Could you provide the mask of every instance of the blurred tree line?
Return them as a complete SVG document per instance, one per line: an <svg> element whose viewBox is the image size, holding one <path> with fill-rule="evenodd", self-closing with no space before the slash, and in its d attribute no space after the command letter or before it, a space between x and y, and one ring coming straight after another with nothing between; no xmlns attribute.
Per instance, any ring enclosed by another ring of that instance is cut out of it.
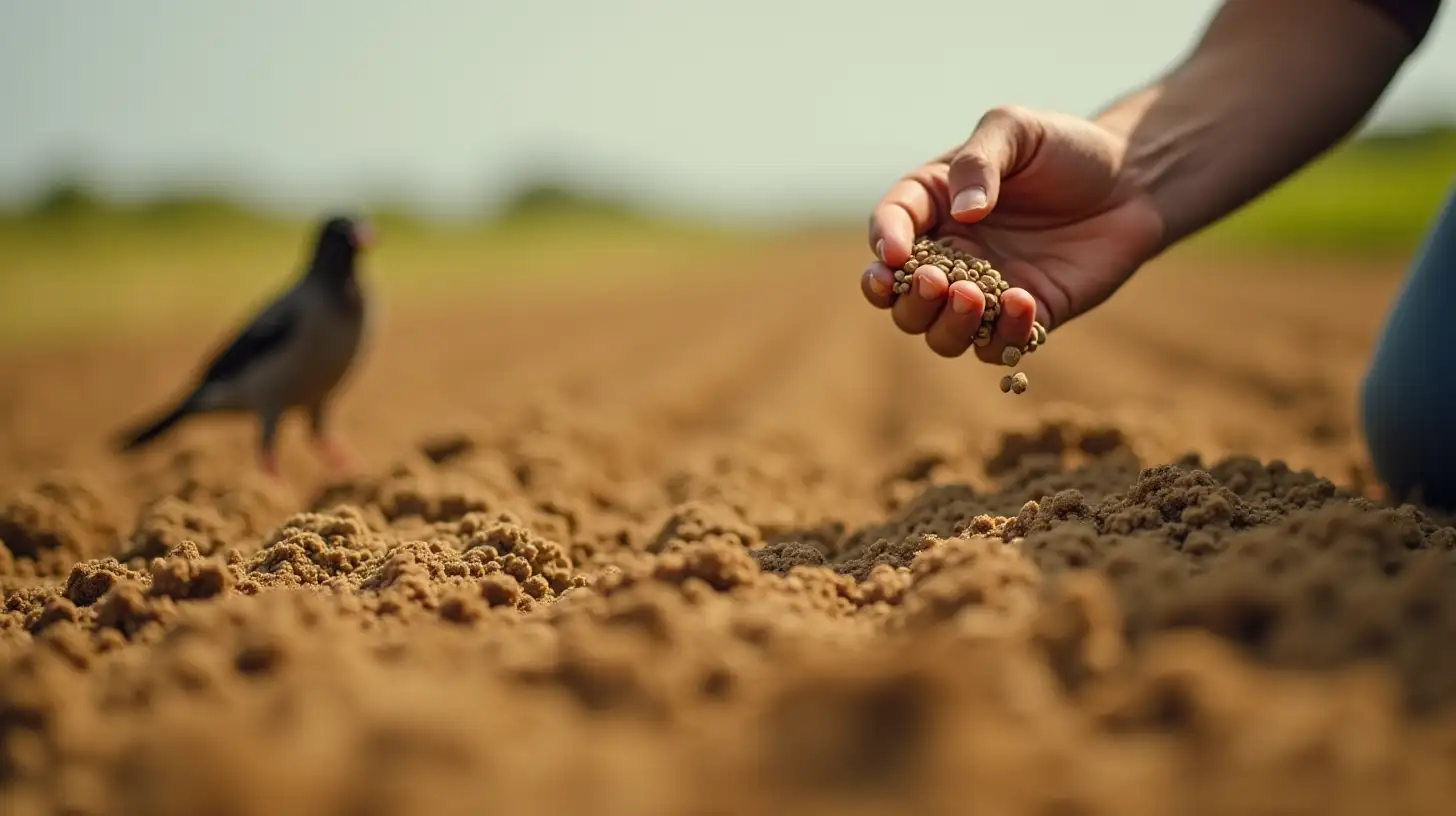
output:
<svg viewBox="0 0 1456 816"><path fill-rule="evenodd" d="M107 199L77 173L64 173L26 204L0 215L0 219L14 223L40 226L92 221L105 218L144 222L159 226L238 221L271 221L277 218L263 210L250 208L220 192L161 192L136 203ZM647 218L628 197L577 190L556 178L528 178L483 222L505 225L563 218L629 222ZM409 207L375 200L359 208L373 219L403 224L423 220Z"/></svg>
<svg viewBox="0 0 1456 816"><path fill-rule="evenodd" d="M1384 251L1406 247L1418 240L1456 174L1456 125L1436 124L1398 132L1375 132L1350 140L1259 200L1195 239L1198 243L1264 249ZM79 173L64 173L25 206L0 214L0 226L15 229L64 229L108 222L162 228L287 221L275 215L248 207L218 192L166 192L136 203L103 199ZM540 174L523 178L503 204L475 222L482 227L512 227L572 220L616 227L659 221L627 196L585 191L555 177ZM395 229L415 227L425 220L408 207L375 200L362 208L370 217Z"/></svg>

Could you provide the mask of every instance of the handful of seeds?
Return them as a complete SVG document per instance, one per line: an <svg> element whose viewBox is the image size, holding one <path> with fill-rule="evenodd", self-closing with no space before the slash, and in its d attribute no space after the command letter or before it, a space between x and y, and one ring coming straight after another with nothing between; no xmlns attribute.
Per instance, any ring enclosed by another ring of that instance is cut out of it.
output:
<svg viewBox="0 0 1456 816"><path fill-rule="evenodd" d="M933 265L942 270L950 282L969 281L975 283L982 292L985 300L985 307L973 341L977 347L985 347L990 343L996 324L1002 313L1000 298L1011 287L989 261L972 256L957 249L946 239L936 241L922 236L914 244L911 257L901 268L894 271L894 292L898 295L910 292L912 274L923 265ZM1008 347L1002 352L1002 363L1008 366L1015 366L1024 354L1030 354L1046 342L1047 333L1040 321L1034 321L1032 335L1022 348ZM1018 372L1012 376L1003 378L1000 389L1004 392L1024 393L1028 384L1025 374Z"/></svg>

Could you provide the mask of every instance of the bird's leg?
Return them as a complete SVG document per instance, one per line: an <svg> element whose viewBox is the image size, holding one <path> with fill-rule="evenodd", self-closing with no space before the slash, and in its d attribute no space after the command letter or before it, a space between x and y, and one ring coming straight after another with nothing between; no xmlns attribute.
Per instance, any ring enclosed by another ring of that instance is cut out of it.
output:
<svg viewBox="0 0 1456 816"><path fill-rule="evenodd" d="M279 421L279 413L271 411L264 411L259 418L258 456L260 468L271 480L278 481L281 477L277 461L276 448L276 440Z"/></svg>
<svg viewBox="0 0 1456 816"><path fill-rule="evenodd" d="M308 407L308 417L310 430L315 449L330 467L336 471L346 473L354 470L354 460L350 453L330 432L327 425L327 417L324 403Z"/></svg>
<svg viewBox="0 0 1456 816"><path fill-rule="evenodd" d="M347 449L334 438L325 436L319 439L316 443L320 455L330 467L337 471L344 473L351 472L354 468L354 459Z"/></svg>
<svg viewBox="0 0 1456 816"><path fill-rule="evenodd" d="M259 462L261 471L270 479L276 481L282 479L275 452L270 450L262 450L259 455Z"/></svg>

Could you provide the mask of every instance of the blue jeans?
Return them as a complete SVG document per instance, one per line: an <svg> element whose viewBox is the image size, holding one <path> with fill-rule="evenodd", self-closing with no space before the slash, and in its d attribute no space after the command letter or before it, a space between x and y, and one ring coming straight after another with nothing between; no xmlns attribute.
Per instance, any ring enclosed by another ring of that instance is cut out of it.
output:
<svg viewBox="0 0 1456 816"><path fill-rule="evenodd" d="M1440 213L1414 257L1412 267L1387 316L1360 388L1360 418L1368 450L1377 475L1396 501L1416 501L1442 509L1456 510L1456 185L1453 186Z"/></svg>

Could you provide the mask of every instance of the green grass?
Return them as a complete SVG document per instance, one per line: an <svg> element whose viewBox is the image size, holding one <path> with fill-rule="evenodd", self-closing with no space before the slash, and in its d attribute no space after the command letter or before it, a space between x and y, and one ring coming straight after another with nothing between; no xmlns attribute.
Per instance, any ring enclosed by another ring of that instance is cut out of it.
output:
<svg viewBox="0 0 1456 816"><path fill-rule="evenodd" d="M64 183L25 213L0 214L0 346L147 328L180 320L211 324L236 319L295 275L310 239L311 223L256 214L215 198L172 198L126 208L89 198L82 184ZM648 216L621 202L577 195L554 183L528 185L497 219L460 223L428 223L384 207L370 211L383 240L367 260L370 279L394 304L446 299L490 287L541 291L570 279L573 288L616 285L643 275L682 274L695 268L682 260L689 249L728 259L759 246L766 234ZM1440 128L1412 135L1361 139L1341 146L1254 203L1188 242L1191 251L1406 254L1418 243L1456 175L1456 129ZM861 221L833 229L847 240L861 241Z"/></svg>
<svg viewBox="0 0 1456 816"><path fill-rule="evenodd" d="M180 218L109 211L0 221L0 346L157 328L169 322L234 320L291 280L305 260L313 225L307 222L267 218L242 212L191 212ZM672 269L674 256L694 247L728 254L752 245L736 232L700 226L608 217L590 212L559 215L528 214L486 224L429 224L391 215L373 218L381 241L363 262L371 284L393 304L424 302L491 288L537 290L570 282L574 289L619 285L636 277Z"/></svg>
<svg viewBox="0 0 1456 816"><path fill-rule="evenodd" d="M1436 215L1456 177L1456 129L1436 128L1414 134L1358 139L1336 148L1262 197L1190 241L1190 246L1206 249L1228 249L1306 253L1404 253L1415 247Z"/></svg>

